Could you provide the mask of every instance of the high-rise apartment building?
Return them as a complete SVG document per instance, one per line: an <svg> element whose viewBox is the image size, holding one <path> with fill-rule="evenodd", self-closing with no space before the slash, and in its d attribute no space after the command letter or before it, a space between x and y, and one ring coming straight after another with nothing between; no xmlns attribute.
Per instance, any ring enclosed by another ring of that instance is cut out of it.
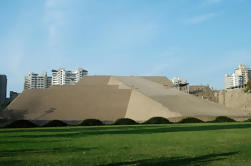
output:
<svg viewBox="0 0 251 166"><path fill-rule="evenodd" d="M24 88L25 89L41 89L50 87L51 85L52 78L48 76L46 72L41 74L37 74L32 72L30 72L28 76L25 77Z"/></svg>
<svg viewBox="0 0 251 166"><path fill-rule="evenodd" d="M239 65L237 69L234 69L234 73L231 75L226 74L225 77L225 87L226 89L241 88L246 87L244 86L248 83L247 82L251 81L251 69L246 66L247 65Z"/></svg>
<svg viewBox="0 0 251 166"><path fill-rule="evenodd" d="M234 73L237 75L241 75L243 78L243 84L247 84L247 82L251 79L249 79L251 76L250 75L251 73L249 71L251 70L245 65L239 65L237 69L234 70Z"/></svg>
<svg viewBox="0 0 251 166"><path fill-rule="evenodd" d="M248 71L248 81L251 81L251 68L249 68Z"/></svg>
<svg viewBox="0 0 251 166"><path fill-rule="evenodd" d="M242 75L239 75L235 73L234 73L231 75L226 74L225 77L225 88L228 89L241 88L245 87L244 86L243 80L244 80Z"/></svg>
<svg viewBox="0 0 251 166"><path fill-rule="evenodd" d="M7 84L7 76L5 75L0 75L0 104L3 104L5 102L6 98Z"/></svg>
<svg viewBox="0 0 251 166"><path fill-rule="evenodd" d="M75 84L84 76L88 74L88 71L81 68L76 69L78 70L72 71L68 71L63 68L61 68L57 70L52 70L52 85L73 85Z"/></svg>
<svg viewBox="0 0 251 166"><path fill-rule="evenodd" d="M52 70L52 77L49 76L48 77L46 72L41 74L30 72L28 76L25 77L24 85L24 89L41 89L50 87L52 85L73 85L77 83L82 77L88 74L88 71L81 68L76 69L78 70L72 71L68 71L63 68L61 68L57 70Z"/></svg>

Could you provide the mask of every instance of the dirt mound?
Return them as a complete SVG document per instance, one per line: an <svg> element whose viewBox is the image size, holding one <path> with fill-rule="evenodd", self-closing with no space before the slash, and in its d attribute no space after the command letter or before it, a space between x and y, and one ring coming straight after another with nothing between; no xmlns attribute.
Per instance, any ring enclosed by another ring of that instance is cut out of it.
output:
<svg viewBox="0 0 251 166"><path fill-rule="evenodd" d="M145 121L153 117L161 117L168 118L183 117L206 116L214 117L219 116L246 116L247 113L229 109L221 105L200 99L194 96L179 91L173 87L171 83L166 77L132 76L86 76L75 85L61 86L53 86L47 89L39 89L25 90L6 108L11 111L5 111L6 114L5 117L16 117L11 119L51 120L57 119L59 120L70 121L88 119L98 119L102 121L113 121L120 118L129 118L138 121Z"/></svg>

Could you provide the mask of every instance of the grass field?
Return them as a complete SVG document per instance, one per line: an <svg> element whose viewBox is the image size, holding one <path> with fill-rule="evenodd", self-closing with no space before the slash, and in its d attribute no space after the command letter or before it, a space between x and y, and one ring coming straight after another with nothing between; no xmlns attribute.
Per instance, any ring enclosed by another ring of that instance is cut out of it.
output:
<svg viewBox="0 0 251 166"><path fill-rule="evenodd" d="M49 165L53 166L58 165L62 166L79 165L102 165L106 166L125 165L168 165L172 166L177 165L187 165L191 166L200 165L212 165L221 166L228 165L240 166L244 165L251 166L251 123L226 123L222 124L218 123L204 124L178 124L156 125L117 126L89 127L73 127L51 128L19 129L0 129L0 166L14 165L19 166Z"/></svg>

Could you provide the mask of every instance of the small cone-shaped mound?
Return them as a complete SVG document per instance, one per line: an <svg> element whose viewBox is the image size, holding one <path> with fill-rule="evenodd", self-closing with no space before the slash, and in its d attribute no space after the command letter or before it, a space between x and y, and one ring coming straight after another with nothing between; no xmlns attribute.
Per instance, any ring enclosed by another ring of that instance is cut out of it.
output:
<svg viewBox="0 0 251 166"><path fill-rule="evenodd" d="M7 128L30 128L37 127L37 125L28 120L18 120L11 122L11 123L6 125L6 126L3 127Z"/></svg>
<svg viewBox="0 0 251 166"><path fill-rule="evenodd" d="M68 124L62 121L58 120L51 120L53 121L48 121L47 123L42 126L44 127L61 127L68 126Z"/></svg>
<svg viewBox="0 0 251 166"><path fill-rule="evenodd" d="M131 119L127 118L122 118L117 120L116 120L114 124L115 125L133 125L137 124L137 122Z"/></svg>
<svg viewBox="0 0 251 166"><path fill-rule="evenodd" d="M216 119L212 121L209 122L235 122L235 120L226 116L219 116L217 117L216 118Z"/></svg>
<svg viewBox="0 0 251 166"><path fill-rule="evenodd" d="M190 117L186 117L188 118L185 118L178 122L181 123L203 123L203 121L197 118Z"/></svg>
<svg viewBox="0 0 251 166"><path fill-rule="evenodd" d="M148 124L167 124L171 122L167 119L162 117L153 117L151 118L145 122L143 123Z"/></svg>
<svg viewBox="0 0 251 166"><path fill-rule="evenodd" d="M97 119L87 119L83 121L78 125L83 126L99 126L104 125L103 122Z"/></svg>

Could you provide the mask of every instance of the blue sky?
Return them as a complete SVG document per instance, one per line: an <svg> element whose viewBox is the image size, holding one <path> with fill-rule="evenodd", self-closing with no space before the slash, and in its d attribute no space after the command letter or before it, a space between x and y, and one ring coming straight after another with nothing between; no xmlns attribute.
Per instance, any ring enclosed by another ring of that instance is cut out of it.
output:
<svg viewBox="0 0 251 166"><path fill-rule="evenodd" d="M231 73L238 64L245 64L251 68L251 1L247 0L10 0L0 0L0 73L8 75L8 90L23 91L24 76L30 71L39 73L44 72L51 74L49 70L64 67L69 70L82 67L88 70L90 75L160 75L169 77L181 76L192 84L208 84L217 89L224 88L224 73Z"/></svg>

